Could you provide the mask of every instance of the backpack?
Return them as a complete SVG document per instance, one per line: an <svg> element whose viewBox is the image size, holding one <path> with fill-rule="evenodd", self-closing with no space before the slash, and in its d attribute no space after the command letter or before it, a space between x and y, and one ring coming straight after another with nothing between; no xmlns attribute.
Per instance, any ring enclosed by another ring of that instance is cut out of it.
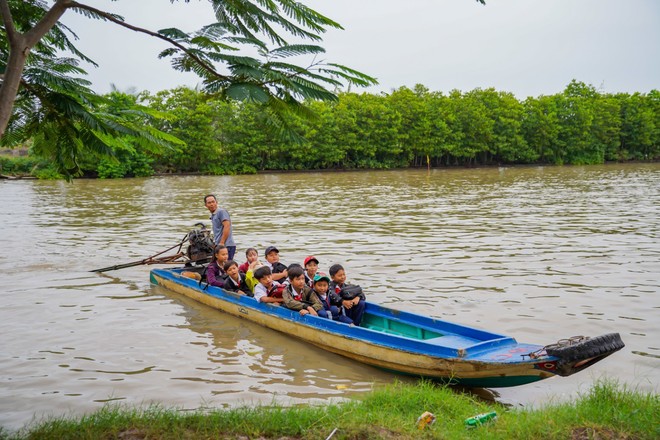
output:
<svg viewBox="0 0 660 440"><path fill-rule="evenodd" d="M363 295L363 289L358 285L346 285L340 289L339 294L343 300L351 300L358 296Z"/></svg>
<svg viewBox="0 0 660 440"><path fill-rule="evenodd" d="M283 292L286 287L286 285L284 284L280 284L275 286L269 290L267 295L270 297L278 298L282 298L282 296Z"/></svg>

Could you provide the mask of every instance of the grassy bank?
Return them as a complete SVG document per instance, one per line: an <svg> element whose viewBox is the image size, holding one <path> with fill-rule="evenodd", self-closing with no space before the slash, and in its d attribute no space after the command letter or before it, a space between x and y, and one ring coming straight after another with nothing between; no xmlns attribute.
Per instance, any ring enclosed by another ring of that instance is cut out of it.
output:
<svg viewBox="0 0 660 440"><path fill-rule="evenodd" d="M62 175L58 173L54 166L54 164L50 161L32 156L13 156L0 154L0 175L10 177L21 178L32 177L42 179L63 179Z"/></svg>
<svg viewBox="0 0 660 440"><path fill-rule="evenodd" d="M331 439L405 439L430 438L519 439L540 438L565 439L660 439L660 399L658 395L635 392L613 383L599 382L586 394L572 404L554 404L535 410L510 410L496 403L487 403L430 383L421 382L416 385L397 384L372 392L360 400L319 407L261 407L205 412L182 412L164 408L132 409L110 406L79 419L53 419L24 429L17 433L0 432L1 439L226 439L232 438L249 439L273 438L280 439L325 439L337 428ZM474 429L467 429L463 423L466 418L488 411L497 411L497 420ZM421 431L416 426L416 419L425 411L433 412L438 420Z"/></svg>

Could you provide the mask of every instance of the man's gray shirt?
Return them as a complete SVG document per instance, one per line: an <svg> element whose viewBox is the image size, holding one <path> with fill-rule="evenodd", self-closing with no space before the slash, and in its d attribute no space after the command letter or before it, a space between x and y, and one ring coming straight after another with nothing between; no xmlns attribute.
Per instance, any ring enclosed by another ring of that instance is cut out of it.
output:
<svg viewBox="0 0 660 440"><path fill-rule="evenodd" d="M230 216L227 210L222 208L218 208L210 217L214 236L214 243L218 245L224 231L225 226L223 222L226 220L229 221L229 234L224 244L226 246L236 246L233 238L233 234Z"/></svg>

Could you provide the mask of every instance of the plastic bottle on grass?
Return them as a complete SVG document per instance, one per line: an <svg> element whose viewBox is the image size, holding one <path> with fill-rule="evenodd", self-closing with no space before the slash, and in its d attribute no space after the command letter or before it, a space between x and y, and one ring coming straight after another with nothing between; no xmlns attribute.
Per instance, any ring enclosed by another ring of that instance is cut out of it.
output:
<svg viewBox="0 0 660 440"><path fill-rule="evenodd" d="M469 418L465 420L465 424L467 428L475 428L492 421L496 419L497 414L494 410L493 412L483 413Z"/></svg>

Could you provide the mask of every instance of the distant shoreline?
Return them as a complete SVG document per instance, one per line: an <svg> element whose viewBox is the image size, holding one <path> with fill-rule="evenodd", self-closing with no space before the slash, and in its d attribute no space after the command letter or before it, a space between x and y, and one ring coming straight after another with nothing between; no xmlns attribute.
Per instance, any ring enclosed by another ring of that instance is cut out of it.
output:
<svg viewBox="0 0 660 440"><path fill-rule="evenodd" d="M344 168L328 169L274 170L265 170L254 173L234 174L212 174L200 172L187 172L165 173L167 172L154 173L151 177L174 177L197 176L223 176L287 174L325 173L338 172L342 173L353 172L396 171L417 170L415 171L434 170L452 170L461 169L465 170L476 169L517 168L535 168L540 167L557 168L608 165L647 164L660 163L660 159L646 161L640 160L632 160L623 162L613 161L608 161L601 164L576 165L570 164L557 165L551 164L484 164L444 166L422 167L388 168ZM0 180L35 180L39 178L29 174L4 172L0 176ZM100 179L102 178L91 176L83 176L74 178L74 180L83 179ZM127 179L131 179L136 177L121 177L117 178L110 178L107 180ZM49 179L52 180L62 180L60 179Z"/></svg>

